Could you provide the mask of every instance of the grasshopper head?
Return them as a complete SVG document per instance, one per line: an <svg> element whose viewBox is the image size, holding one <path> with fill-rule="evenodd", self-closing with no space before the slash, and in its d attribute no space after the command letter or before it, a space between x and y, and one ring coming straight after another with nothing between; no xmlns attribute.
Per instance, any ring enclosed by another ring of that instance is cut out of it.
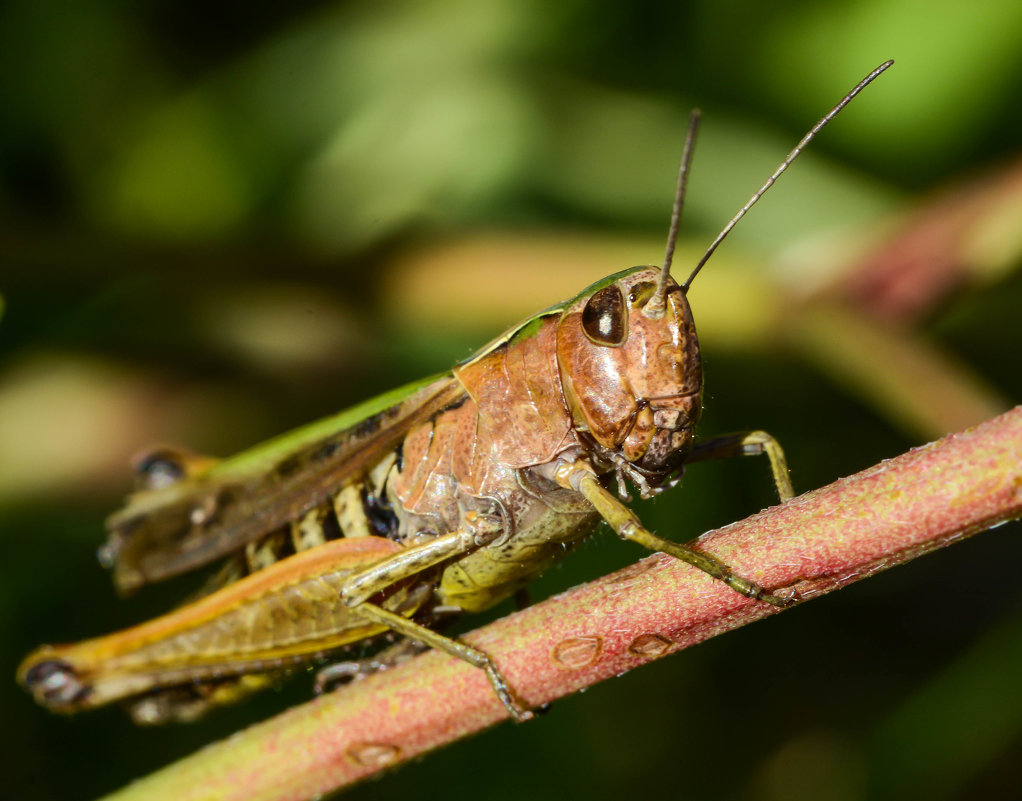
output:
<svg viewBox="0 0 1022 801"><path fill-rule="evenodd" d="M576 429L588 433L608 460L620 464L622 458L647 476L664 477L677 468L690 446L701 408L702 378L698 341L689 305L681 287L668 276L662 310L647 315L645 307L654 296L661 270L657 267L638 267L612 276L592 285L568 305L557 326L557 357L564 390Z"/></svg>
<svg viewBox="0 0 1022 801"><path fill-rule="evenodd" d="M566 306L557 330L557 357L565 396L577 431L588 433L596 446L595 455L617 469L619 479L626 473L645 489L657 489L680 464L691 446L701 407L702 378L698 342L685 292L721 242L819 132L856 95L894 62L888 60L870 73L807 133L767 180L721 230L682 285L669 276L700 113L695 110L691 116L680 166L663 268L638 267L611 276L591 286Z"/></svg>

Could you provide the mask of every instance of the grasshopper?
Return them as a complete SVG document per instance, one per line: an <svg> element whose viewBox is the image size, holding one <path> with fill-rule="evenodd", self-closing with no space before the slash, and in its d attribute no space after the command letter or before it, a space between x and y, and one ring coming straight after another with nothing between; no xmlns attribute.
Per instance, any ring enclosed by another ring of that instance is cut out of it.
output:
<svg viewBox="0 0 1022 801"><path fill-rule="evenodd" d="M703 384L699 346L686 291L723 239L825 125L892 61L875 69L818 122L719 234L682 284L669 275L699 114L693 113L681 162L664 264L622 270L512 328L448 372L408 385L221 462L163 448L136 464L140 487L108 521L109 538L100 555L123 592L222 560L223 564L200 597L157 619L113 634L69 645L40 647L21 664L17 677L39 702L57 712L73 712L121 700L139 723L190 718L276 681L284 674L369 640L399 640L376 657L377 666L394 662L409 643L445 651L482 669L512 718L525 721L531 714L487 654L436 629L450 615L484 610L517 592L604 521L621 537L692 564L745 596L783 608L796 599L773 594L707 553L658 537L625 505L628 483L647 498L675 485L687 463L742 455L766 455L781 502L794 496L782 448L763 430L696 439ZM358 673L361 664L343 662L320 675Z"/></svg>

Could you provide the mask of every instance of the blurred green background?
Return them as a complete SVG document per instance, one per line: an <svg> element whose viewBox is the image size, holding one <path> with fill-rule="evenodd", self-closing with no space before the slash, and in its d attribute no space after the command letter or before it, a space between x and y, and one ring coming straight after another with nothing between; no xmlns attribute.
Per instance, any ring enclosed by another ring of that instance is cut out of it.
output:
<svg viewBox="0 0 1022 801"><path fill-rule="evenodd" d="M695 104L705 111L675 272L678 276L811 124L873 66L892 56L898 64L839 118L721 249L690 295L703 344L707 390L704 433L764 427L785 444L797 490L815 488L1008 405L1022 396L1022 279L1017 274L1022 207L1011 179L1022 149L1022 4L995 0L868 0L856 2L472 2L234 3L11 0L0 13L0 464L1 761L5 798L91 799L310 695L308 678L190 726L137 730L116 707L66 720L39 710L12 680L18 660L39 642L73 640L132 624L169 607L182 590L163 586L120 602L94 557L108 515L130 486L129 457L151 443L171 442L219 456L455 362L518 319L623 266L660 261L686 116ZM1011 798L1022 783L1022 613L1020 528L1016 523L567 699L529 726L504 725L351 791L348 798L605 798L656 793L687 799ZM771 503L767 467L751 461L694 466L680 488L640 511L656 531L683 540ZM604 534L538 583L538 597L628 564L639 552ZM837 297L862 325L844 327L819 299ZM900 245L896 235L916 219L929 234ZM869 292L848 290L869 269L882 277ZM892 236L898 260L869 259ZM874 303L895 285L910 302Z"/></svg>

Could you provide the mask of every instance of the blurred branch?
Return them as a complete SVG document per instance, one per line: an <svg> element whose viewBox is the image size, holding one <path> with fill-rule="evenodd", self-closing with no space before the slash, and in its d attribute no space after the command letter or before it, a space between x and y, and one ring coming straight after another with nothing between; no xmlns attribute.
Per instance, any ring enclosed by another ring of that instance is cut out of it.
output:
<svg viewBox="0 0 1022 801"><path fill-rule="evenodd" d="M967 427L1004 411L1009 404L977 374L916 332L873 319L849 305L814 299L792 313L783 326L788 345L810 360L821 373L883 413L903 430L923 440Z"/></svg>
<svg viewBox="0 0 1022 801"><path fill-rule="evenodd" d="M700 538L699 546L721 557L738 572L800 601L811 599L1022 514L1022 406L977 427L917 449ZM192 799L303 799L341 788L501 721L507 716L481 671L437 652L427 652L403 665L375 675L239 733L124 789L110 798L185 801ZM656 554L618 572L500 620L464 637L493 656L526 703L540 705L775 612L775 608L739 596L691 567Z"/></svg>
<svg viewBox="0 0 1022 801"><path fill-rule="evenodd" d="M1002 275L1019 264L1022 249L1022 160L1007 168L965 185L944 190L912 212L879 247L852 262L842 275L788 313L783 324L789 345L808 357L821 370L884 413L905 431L928 438L974 424L1009 407L1007 402L983 379L916 333L921 319L962 287Z"/></svg>
<svg viewBox="0 0 1022 801"><path fill-rule="evenodd" d="M994 172L971 182L956 184L944 189L912 211L882 244L853 264L821 294L827 297L839 298L874 318L905 326L916 322L962 287L1000 276L1018 265L1022 249L1022 158Z"/></svg>

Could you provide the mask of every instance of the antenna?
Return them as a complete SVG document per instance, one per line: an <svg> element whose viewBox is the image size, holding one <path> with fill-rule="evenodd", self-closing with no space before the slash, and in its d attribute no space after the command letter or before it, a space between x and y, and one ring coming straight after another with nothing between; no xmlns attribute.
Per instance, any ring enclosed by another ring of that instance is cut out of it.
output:
<svg viewBox="0 0 1022 801"><path fill-rule="evenodd" d="M669 276L677 239L695 141L701 117L701 111L693 108L690 117L677 179L664 262L655 292L643 308L643 314L653 319L657 319L663 315L665 308L666 284Z"/></svg>
<svg viewBox="0 0 1022 801"><path fill-rule="evenodd" d="M681 287L686 293L696 276L718 247L738 222L776 181L780 176L820 131L861 91L894 63L893 60L888 60L876 68L853 88L842 100L817 122L788 155L780 165L761 187L727 224L713 241ZM669 254L673 247L673 239L669 239ZM662 277L662 282L667 280Z"/></svg>

